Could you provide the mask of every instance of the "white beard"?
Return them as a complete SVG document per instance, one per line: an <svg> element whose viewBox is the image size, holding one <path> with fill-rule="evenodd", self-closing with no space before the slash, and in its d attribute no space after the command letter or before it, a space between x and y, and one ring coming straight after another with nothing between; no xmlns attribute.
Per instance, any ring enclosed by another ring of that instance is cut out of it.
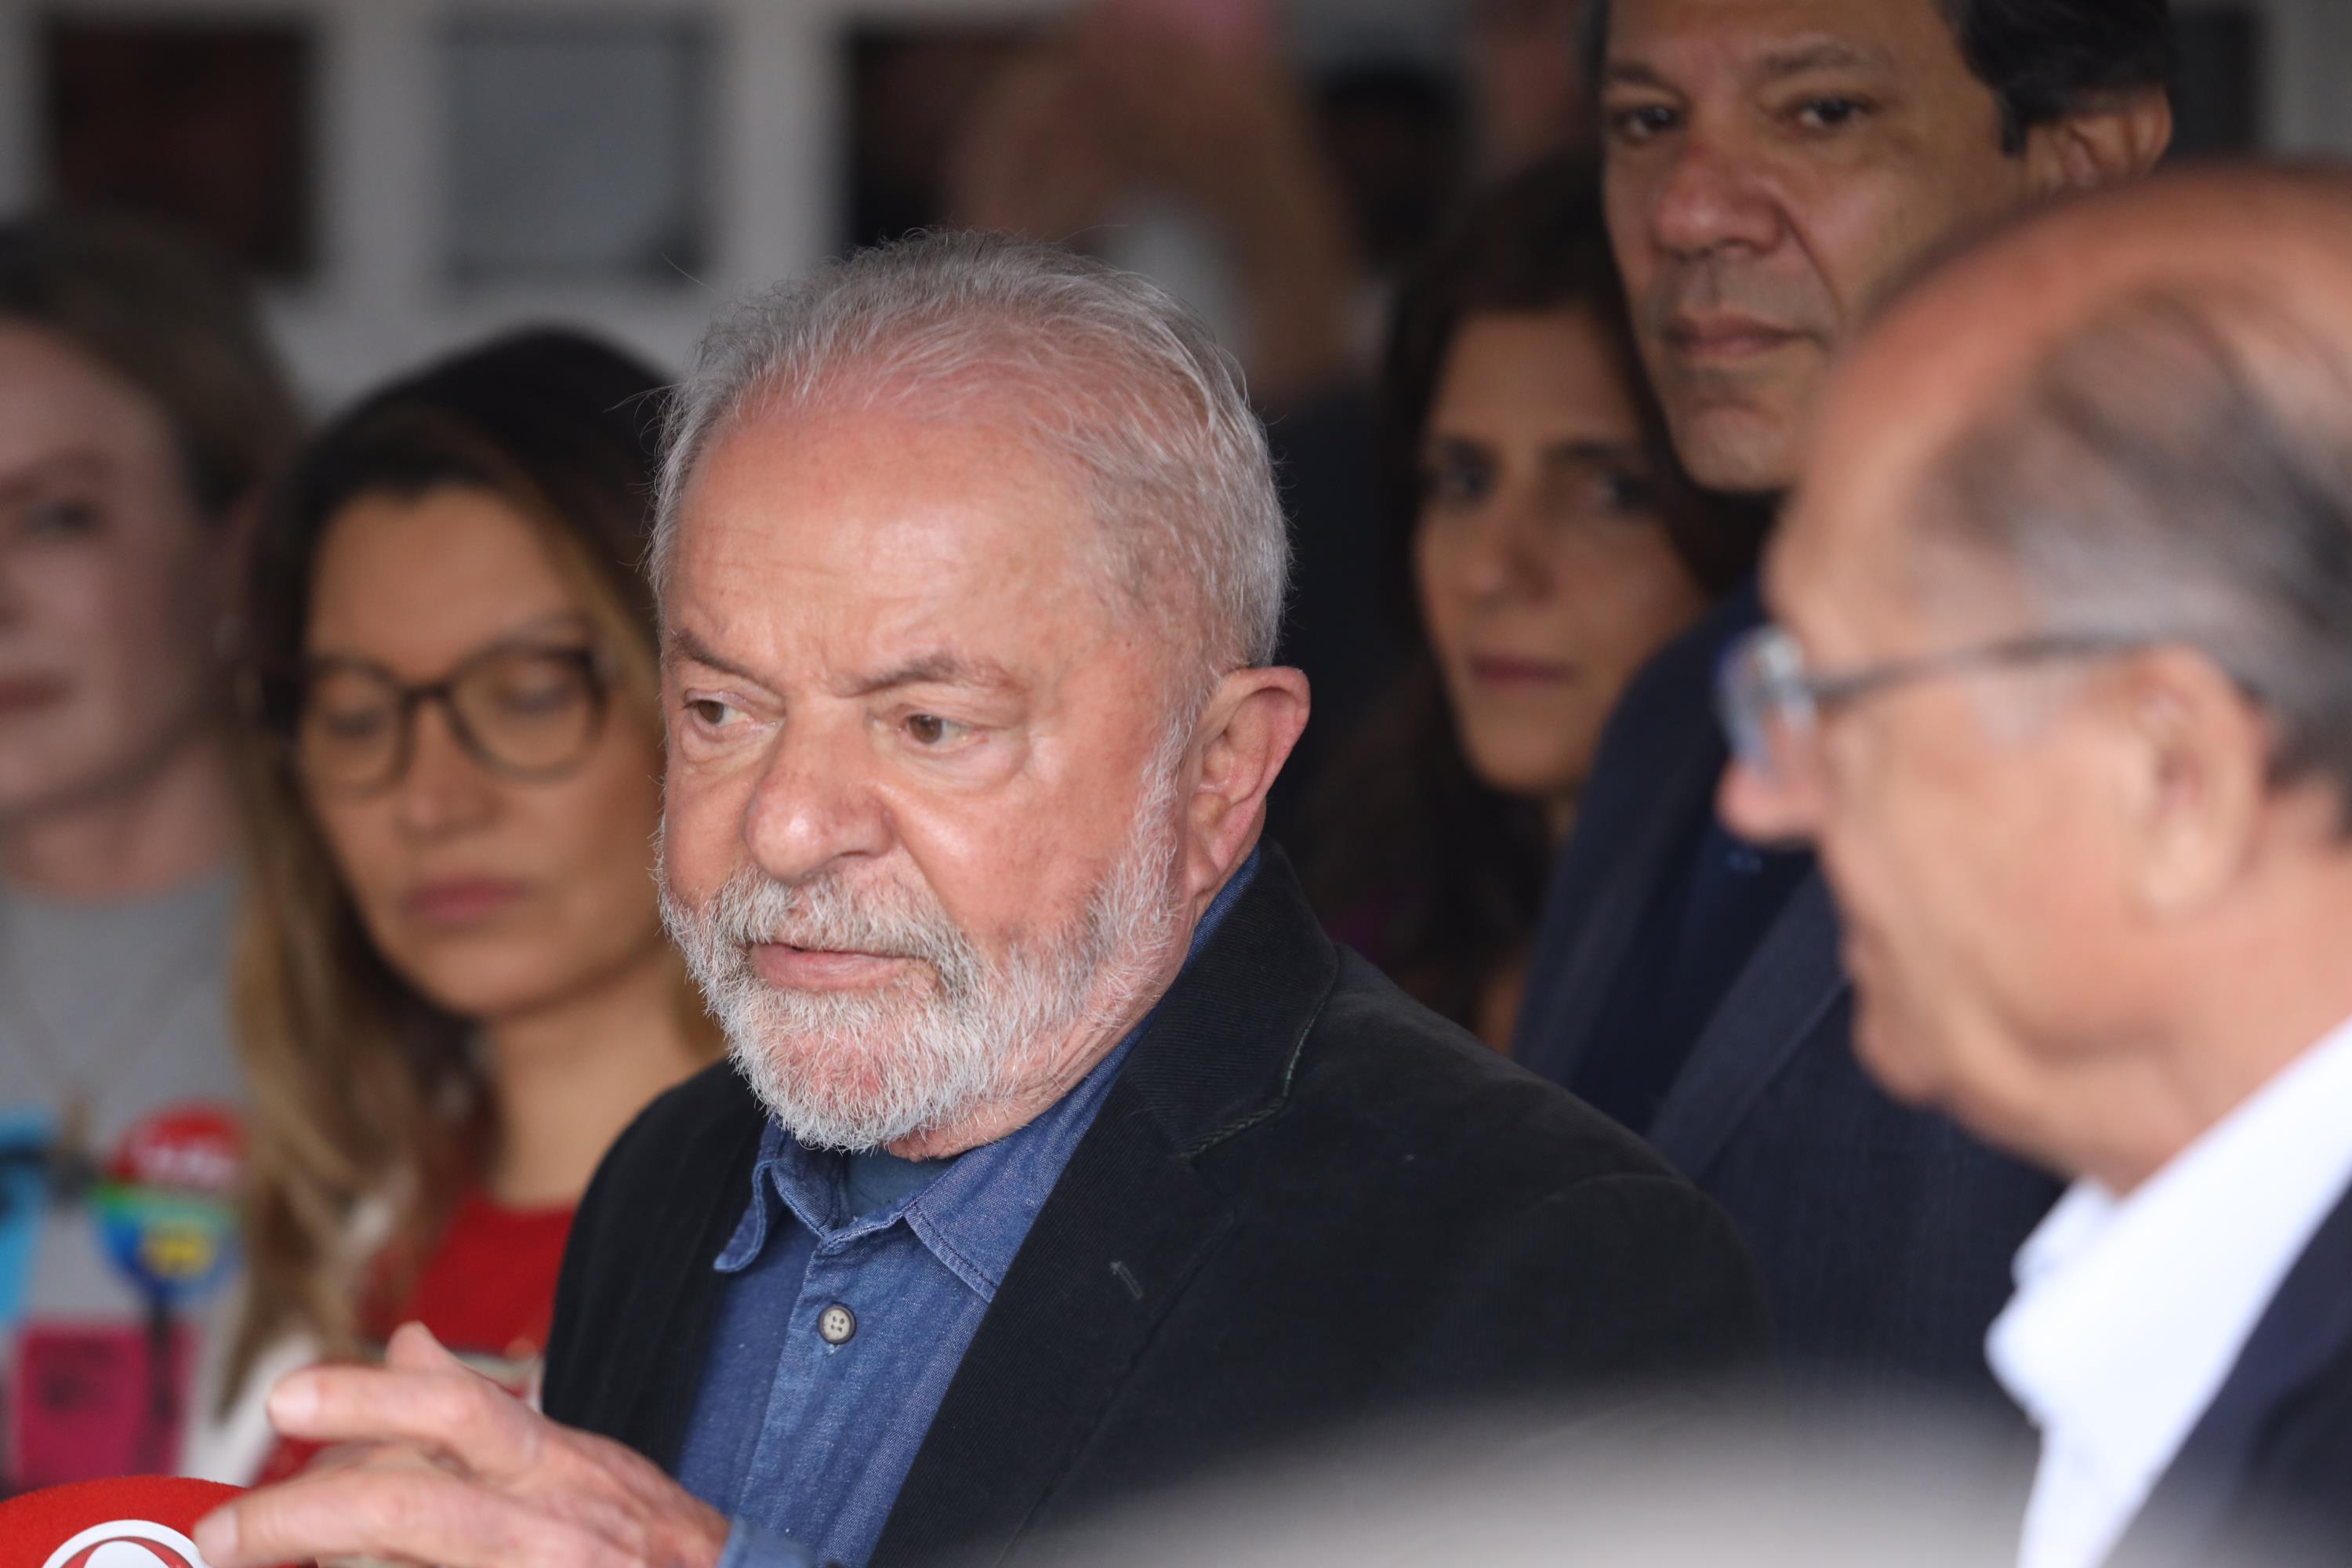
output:
<svg viewBox="0 0 2352 1568"><path fill-rule="evenodd" d="M865 1152L952 1125L1047 1087L1076 1039L1099 1036L1134 1017L1183 940L1176 759L1162 754L1136 816L1136 831L1074 921L990 960L952 921L929 889L887 883L856 887L832 873L799 885L782 883L742 863L703 908L687 906L661 878L664 921L727 1038L734 1066L782 1128L808 1146ZM913 961L916 972L866 994L796 991L772 986L751 963L750 946L773 942L806 949L879 953Z"/></svg>

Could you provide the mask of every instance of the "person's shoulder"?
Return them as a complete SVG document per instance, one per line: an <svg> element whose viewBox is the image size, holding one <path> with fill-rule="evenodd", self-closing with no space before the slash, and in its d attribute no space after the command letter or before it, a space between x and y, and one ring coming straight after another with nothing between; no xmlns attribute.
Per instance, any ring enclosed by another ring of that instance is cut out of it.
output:
<svg viewBox="0 0 2352 1568"><path fill-rule="evenodd" d="M682 1163L728 1151L758 1128L765 1116L755 1096L730 1061L722 1058L657 1096L636 1116L610 1149L599 1174L631 1173L646 1169L673 1170Z"/></svg>
<svg viewBox="0 0 2352 1568"><path fill-rule="evenodd" d="M1622 1126L1411 999L1355 954L1343 952L1337 980L1300 1044L1280 1108L1202 1154L1201 1168L1238 1215L1237 1273L1250 1281L1308 1272L1343 1322L1316 1315L1317 1332L1384 1342L1404 1377L1429 1377L1452 1397L1504 1375L1520 1391L1549 1380L1590 1390L1617 1382L1699 1375L1754 1363L1769 1344L1766 1310L1750 1257L1720 1207Z"/></svg>
<svg viewBox="0 0 2352 1568"><path fill-rule="evenodd" d="M1416 1159L1423 1150L1451 1163L1456 1179L1504 1202L1516 1191L1530 1198L1597 1178L1636 1177L1681 1182L1640 1139L1564 1089L1534 1075L1406 994L1358 954L1342 950L1339 978L1301 1048L1289 1108L1300 1131L1314 1128L1343 1137L1341 1160L1370 1166Z"/></svg>
<svg viewBox="0 0 2352 1568"><path fill-rule="evenodd" d="M1623 693L1617 711L1642 710L1660 704L1683 709L1696 707L1712 723L1712 705L1717 671L1727 648L1741 637L1763 623L1764 612L1753 584L1734 590L1654 655L1634 675Z"/></svg>

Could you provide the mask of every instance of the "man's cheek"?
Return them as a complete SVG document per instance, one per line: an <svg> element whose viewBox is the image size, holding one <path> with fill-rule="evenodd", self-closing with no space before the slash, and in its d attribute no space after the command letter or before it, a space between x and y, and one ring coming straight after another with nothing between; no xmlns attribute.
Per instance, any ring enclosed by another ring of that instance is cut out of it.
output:
<svg viewBox="0 0 2352 1568"><path fill-rule="evenodd" d="M662 874L666 889L677 900L699 907L725 879L735 855L738 837L722 810L714 810L710 797L689 787L682 789L674 778L665 801L662 822Z"/></svg>

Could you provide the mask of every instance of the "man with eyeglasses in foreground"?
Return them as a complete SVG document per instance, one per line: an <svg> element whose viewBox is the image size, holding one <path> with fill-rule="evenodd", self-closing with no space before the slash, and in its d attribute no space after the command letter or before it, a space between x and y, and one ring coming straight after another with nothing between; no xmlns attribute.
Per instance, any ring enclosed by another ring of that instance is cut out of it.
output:
<svg viewBox="0 0 2352 1568"><path fill-rule="evenodd" d="M1834 383L1806 479L1769 557L1765 593L1775 617L1726 667L1723 703L1737 757L1720 804L1737 831L1813 845L1843 913L1860 1055L1893 1094L1948 1110L1987 1138L2075 1182L2017 1258L2018 1291L1988 1342L1992 1368L2042 1432L2042 1463L2023 1532L2023 1568L2084 1568L2106 1561L2230 1561L2221 1541L2298 1514L2340 1562L2352 1534L2352 182L2340 173L2238 170L2174 179L2034 218L1937 270L1903 297Z"/></svg>

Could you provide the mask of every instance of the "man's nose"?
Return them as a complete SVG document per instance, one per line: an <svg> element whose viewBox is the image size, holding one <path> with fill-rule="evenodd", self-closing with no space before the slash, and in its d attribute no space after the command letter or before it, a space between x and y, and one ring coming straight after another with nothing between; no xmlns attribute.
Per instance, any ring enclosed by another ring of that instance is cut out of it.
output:
<svg viewBox="0 0 2352 1568"><path fill-rule="evenodd" d="M437 703L427 702L415 714L407 764L394 786L402 827L417 838L435 838L480 825L496 812L500 785L458 740L446 712Z"/></svg>
<svg viewBox="0 0 2352 1568"><path fill-rule="evenodd" d="M1719 819L1733 835L1750 843L1768 847L1810 844L1819 832L1822 794L1817 783L1778 775L1768 767L1735 757L1719 784L1717 802Z"/></svg>
<svg viewBox="0 0 2352 1568"><path fill-rule="evenodd" d="M1655 190L1651 209L1653 234L1658 246L1670 254L1692 259L1734 248L1763 253L1776 247L1784 230L1783 215L1760 162L1724 138L1693 132L1676 149Z"/></svg>
<svg viewBox="0 0 2352 1568"><path fill-rule="evenodd" d="M851 725L824 732L812 726L793 726L776 743L747 805L742 828L744 846L753 860L770 878L794 884L823 872L841 859L884 855L891 841L890 816L871 778L872 752Z"/></svg>

